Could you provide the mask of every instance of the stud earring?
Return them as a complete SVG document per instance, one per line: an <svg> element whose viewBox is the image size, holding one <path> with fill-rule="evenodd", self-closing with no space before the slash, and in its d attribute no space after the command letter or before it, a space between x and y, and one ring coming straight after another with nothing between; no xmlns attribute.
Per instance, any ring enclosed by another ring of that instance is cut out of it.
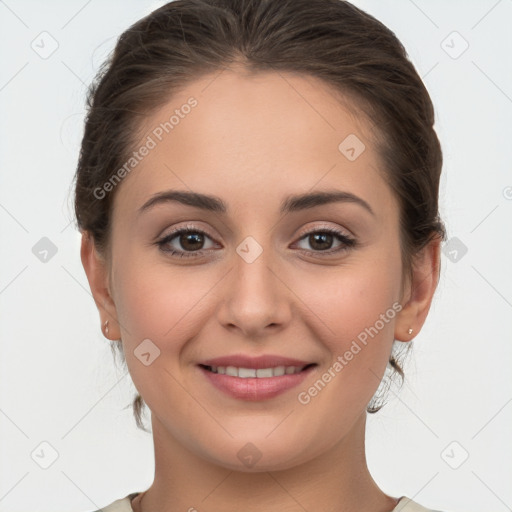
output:
<svg viewBox="0 0 512 512"><path fill-rule="evenodd" d="M109 330L108 327L108 322L110 321L106 320L104 324L104 327L105 335L108 335Z"/></svg>
<svg viewBox="0 0 512 512"><path fill-rule="evenodd" d="M408 329L408 333L410 336L413 332L413 329L411 328Z"/></svg>

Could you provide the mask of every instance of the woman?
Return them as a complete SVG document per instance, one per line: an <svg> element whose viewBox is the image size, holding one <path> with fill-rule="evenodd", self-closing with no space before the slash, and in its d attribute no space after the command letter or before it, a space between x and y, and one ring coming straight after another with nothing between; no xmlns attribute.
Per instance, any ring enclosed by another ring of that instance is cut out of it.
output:
<svg viewBox="0 0 512 512"><path fill-rule="evenodd" d="M396 36L378 21L344 0L180 0L164 5L126 30L90 90L89 108L76 177L75 209L82 236L81 258L100 314L103 332L123 355L138 393L133 405L138 426L143 405L150 408L155 452L155 480L149 489L118 499L102 511L328 511L420 512L429 510L407 497L389 497L377 486L368 469L364 450L366 414L380 410L387 368L404 377L396 348L417 336L427 316L439 276L440 244L446 234L438 213L438 191L442 160L430 97Z"/></svg>

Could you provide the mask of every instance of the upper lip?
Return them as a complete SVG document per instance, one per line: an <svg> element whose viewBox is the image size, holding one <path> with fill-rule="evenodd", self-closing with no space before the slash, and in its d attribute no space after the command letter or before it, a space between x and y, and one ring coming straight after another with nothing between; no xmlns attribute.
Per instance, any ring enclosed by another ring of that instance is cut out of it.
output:
<svg viewBox="0 0 512 512"><path fill-rule="evenodd" d="M237 355L225 356L209 359L201 363L202 365L207 366L223 367L232 366L240 368L252 368L257 369L272 368L280 366L288 366L303 367L312 364L311 362L275 355L248 356L246 355L239 354Z"/></svg>

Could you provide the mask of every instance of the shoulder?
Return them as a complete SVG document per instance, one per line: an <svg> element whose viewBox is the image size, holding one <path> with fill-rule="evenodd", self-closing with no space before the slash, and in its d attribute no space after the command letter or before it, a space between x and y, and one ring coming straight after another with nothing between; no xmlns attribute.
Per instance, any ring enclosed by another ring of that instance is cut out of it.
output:
<svg viewBox="0 0 512 512"><path fill-rule="evenodd" d="M391 512L449 512L447 511L440 511L428 508L425 507L405 496L403 496L397 505Z"/></svg>
<svg viewBox="0 0 512 512"><path fill-rule="evenodd" d="M122 498L118 499L106 506L105 506L98 510L92 512L133 512L131 505L131 500L140 493L136 492L128 495Z"/></svg>

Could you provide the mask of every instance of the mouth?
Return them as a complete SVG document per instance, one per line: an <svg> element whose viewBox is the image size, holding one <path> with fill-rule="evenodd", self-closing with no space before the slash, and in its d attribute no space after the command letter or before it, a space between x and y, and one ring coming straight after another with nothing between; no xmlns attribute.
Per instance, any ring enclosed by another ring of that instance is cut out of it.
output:
<svg viewBox="0 0 512 512"><path fill-rule="evenodd" d="M197 367L209 383L213 385L213 389L220 390L225 395L239 400L258 401L270 399L296 387L311 373L318 364L286 358L266 356L261 356L257 358L251 358L243 356L234 356L229 358L219 358L201 363Z"/></svg>
<svg viewBox="0 0 512 512"><path fill-rule="evenodd" d="M213 366L200 364L199 366L212 373L234 377L244 378L269 378L297 374L311 367L316 366L316 363L311 363L300 366L283 366L285 365L265 368L251 368L231 366Z"/></svg>

